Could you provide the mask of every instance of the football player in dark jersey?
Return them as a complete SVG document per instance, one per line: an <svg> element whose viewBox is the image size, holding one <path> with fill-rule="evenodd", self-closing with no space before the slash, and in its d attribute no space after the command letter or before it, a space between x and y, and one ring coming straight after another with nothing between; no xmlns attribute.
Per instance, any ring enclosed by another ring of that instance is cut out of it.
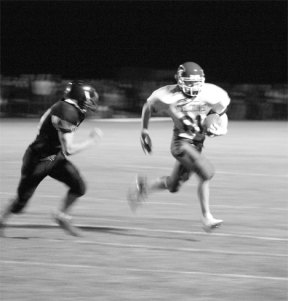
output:
<svg viewBox="0 0 288 301"><path fill-rule="evenodd" d="M38 186L45 177L49 176L67 185L69 189L61 204L60 208L53 215L56 222L65 230L72 235L77 236L80 234L78 229L71 223L71 216L68 214L71 207L77 199L85 194L86 186L78 170L71 161L66 158L69 156L75 154L98 142L102 135L101 130L96 128L92 129L88 138L81 143L75 143L73 138L76 130L85 118L88 110L96 110L99 97L95 89L88 83L81 81L73 81L67 84L64 93L64 97L49 108L40 119L39 130L35 140L28 147L23 157L20 182L19 181L16 197L9 202L0 215L0 227L3 229L7 219L11 214L18 214L22 212Z"/></svg>
<svg viewBox="0 0 288 301"><path fill-rule="evenodd" d="M145 153L152 153L152 144L148 129L149 121L152 113L165 113L172 118L174 124L173 135L171 146L171 153L176 160L174 167L170 175L162 177L148 183L146 177L138 176L135 183L128 193L128 200L131 208L134 212L138 206L142 204L147 195L153 192L163 190L167 190L173 193L177 192L183 183L187 181L194 172L199 178L198 190L198 197L201 205L202 221L204 230L208 232L215 228L219 227L224 221L214 218L210 211L209 200L209 183L214 173L214 169L212 165L202 153L203 144L206 136L214 137L227 134L228 118L225 112L230 102L228 94L221 88L213 84L205 83L205 78L203 69L197 64L193 62L186 62L179 66L175 77L178 83L172 85L168 85L155 90L147 100L142 109L142 126L140 138L141 144ZM207 129L205 123L206 117L212 113L218 116L213 123Z"/></svg>

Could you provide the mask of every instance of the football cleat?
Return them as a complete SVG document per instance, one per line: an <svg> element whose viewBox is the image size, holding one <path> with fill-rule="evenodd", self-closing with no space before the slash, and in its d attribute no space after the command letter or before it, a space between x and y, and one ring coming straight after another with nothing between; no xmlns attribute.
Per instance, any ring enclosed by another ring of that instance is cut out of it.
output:
<svg viewBox="0 0 288 301"><path fill-rule="evenodd" d="M213 229L218 228L222 225L223 221L224 220L216 219L211 215L209 215L207 216L202 218L202 224L203 224L202 228L203 228L205 232L211 232Z"/></svg>
<svg viewBox="0 0 288 301"><path fill-rule="evenodd" d="M73 236L81 236L79 231L72 223L72 217L62 212L57 212L53 214L53 217L56 222L64 231Z"/></svg>
<svg viewBox="0 0 288 301"><path fill-rule="evenodd" d="M147 198L147 178L143 176L137 176L135 181L129 189L128 191L127 198L129 206L132 212L136 212L136 211L143 203Z"/></svg>

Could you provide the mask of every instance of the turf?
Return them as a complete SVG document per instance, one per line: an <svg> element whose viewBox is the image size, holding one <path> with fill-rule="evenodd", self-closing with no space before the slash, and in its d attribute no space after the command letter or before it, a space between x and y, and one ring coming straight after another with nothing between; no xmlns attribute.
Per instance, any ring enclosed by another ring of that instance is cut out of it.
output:
<svg viewBox="0 0 288 301"><path fill-rule="evenodd" d="M91 127L96 126L103 130L104 136L101 144L71 158L80 170L88 185L87 193L73 208L74 221L84 235L79 238L71 237L58 228L51 218L51 211L57 208L66 189L62 184L48 178L43 181L28 205L25 214L12 217L9 221L0 248L0 300L40 301L61 300L173 300L270 301L287 300L288 273L287 258L288 237L287 226L288 209L287 202L287 159L288 149L287 122L230 122L228 136L207 139L203 153L215 165L216 173L211 183L211 208L215 217L224 219L224 225L209 235L201 230L200 209L196 193L197 179L193 176L177 194L161 193L152 195L134 216L126 203L126 191L138 172L147 175L149 179L170 174L174 161L169 151L172 125L170 121L152 122L150 126L153 145L153 156L145 156L140 145L139 134L140 124L139 120L128 122L89 120L78 130L76 138L80 140L87 136ZM17 186L23 152L37 132L37 119L0 119L0 142L1 182L0 186L1 206L14 194Z"/></svg>

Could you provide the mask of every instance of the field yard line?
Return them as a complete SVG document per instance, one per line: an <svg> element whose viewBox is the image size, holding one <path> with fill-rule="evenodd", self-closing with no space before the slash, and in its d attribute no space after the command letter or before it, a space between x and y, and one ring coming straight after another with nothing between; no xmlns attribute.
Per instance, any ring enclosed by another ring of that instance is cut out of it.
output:
<svg viewBox="0 0 288 301"><path fill-rule="evenodd" d="M192 235L190 234L197 235L210 235L222 237L231 237L255 239L261 240L278 241L288 241L288 238L265 237L249 235L243 234L245 235L233 233L220 233L215 232L211 233L199 232L180 230L172 230L156 229L137 227L114 227L110 226L112 230L113 229L118 228L116 229L127 230L141 231L150 232L157 232L164 233L179 234ZM78 226L78 227L83 228L95 228L95 226L79 225ZM113 222L113 219L109 220Z"/></svg>
<svg viewBox="0 0 288 301"><path fill-rule="evenodd" d="M105 228L113 230L114 229L130 231L149 232L164 233L173 234L196 235L211 235L221 237L243 238L256 240L278 241L287 242L288 238L267 237L248 235L244 234L230 233L221 233L217 232L207 233L203 231L199 232L195 231L175 230L154 229L141 227L125 227L113 226L110 224L109 226L105 226ZM12 224L8 224L7 227L16 228L35 228L40 227L47 228L54 228L59 226L52 224L48 225L30 224L22 224L24 223L18 224L14 223ZM104 226L99 224L98 226L94 225L93 226L89 225L77 224L76 226L83 229L89 229L91 230L101 228ZM115 219L97 218L99 220L114 222L116 221ZM116 220L119 222L123 222L127 223L127 220Z"/></svg>
<svg viewBox="0 0 288 301"><path fill-rule="evenodd" d="M235 172L223 171L219 170L215 173L219 174L241 176L248 176L255 177L253 176L265 177L288 178L288 174L284 174L258 173L246 173L234 171ZM157 169L158 170L167 170L171 171L172 167L151 166L146 164L140 165L131 165L126 164L122 165L114 165L113 168L128 168L140 170L147 169L153 170ZM0 159L1 164L17 164L22 162L18 160L16 161L1 161ZM99 167L103 167L104 166L99 165ZM106 169L108 167L106 166L105 166Z"/></svg>
<svg viewBox="0 0 288 301"><path fill-rule="evenodd" d="M227 278L237 278L248 279L281 281L287 281L288 278L282 277L259 276L246 274L235 274L217 273L213 273L194 271L175 270L163 269L143 269L139 268L119 267L107 267L92 265L70 264L42 262L32 261L25 261L4 260L0 260L1 264L19 265L30 266L28 267L35 266L50 267L65 268L82 269L80 268L89 269L95 269L100 270L98 269L115 270L122 270L130 272L150 273L171 274L189 275L206 276L220 277ZM96 272L99 273L99 271Z"/></svg>
<svg viewBox="0 0 288 301"><path fill-rule="evenodd" d="M84 244L92 244L104 246L108 246L124 248L136 248L141 249L156 250L167 251L184 252L205 253L218 254L242 256L253 256L274 257L288 257L288 254L274 254L270 253L248 252L239 252L233 251L213 250L209 249L189 248L179 248L167 247L148 245L134 244L112 243L101 242L97 241L83 240L76 240L77 243Z"/></svg>
<svg viewBox="0 0 288 301"><path fill-rule="evenodd" d="M217 169L216 174L223 174L239 176L250 176L255 177L253 176L267 177L272 178L270 177L288 178L288 174L283 174L259 173L252 173L234 172L224 171L218 170ZM140 165L130 165L124 164L126 165L118 165L114 167L117 168L133 168L138 170L139 169L145 169L145 170L149 169L154 170L154 169L161 170L167 170L171 171L172 169L172 165L171 167L151 166L146 164Z"/></svg>
<svg viewBox="0 0 288 301"><path fill-rule="evenodd" d="M219 171L221 170L217 171L216 172L216 173L223 174L244 176L252 176L269 177L273 177L288 178L288 174L279 175L278 173L278 175L269 173L270 174L258 173L250 173L234 172Z"/></svg>
<svg viewBox="0 0 288 301"><path fill-rule="evenodd" d="M281 211L288 211L288 206L287 208L269 207L249 206L243 206L223 205L219 204L217 205L211 205L212 208L220 208L244 210L257 209L261 209ZM156 205L175 206L190 206L190 203L176 202L164 202L150 201L152 202L147 201L146 203L150 206ZM127 203L127 201L125 200L110 198L97 198L85 196L84 195L83 199L90 200L102 201L107 202ZM51 194L52 195L40 194L39 197L50 198L57 198L60 196ZM0 195L6 195L10 196L15 195L15 193L5 192L1 192L0 190Z"/></svg>

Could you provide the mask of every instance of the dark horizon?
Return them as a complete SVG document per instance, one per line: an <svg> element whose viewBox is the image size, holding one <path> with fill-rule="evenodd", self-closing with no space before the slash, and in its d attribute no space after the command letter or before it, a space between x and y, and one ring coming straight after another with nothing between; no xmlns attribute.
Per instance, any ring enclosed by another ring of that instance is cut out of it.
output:
<svg viewBox="0 0 288 301"><path fill-rule="evenodd" d="M127 67L174 70L184 61L195 61L203 67L208 81L217 81L255 83L287 83L287 1L206 1L202 2L194 1L80 1L1 1L1 74L6 75L29 74L58 74L69 77L112 78L116 76L119 69Z"/></svg>

